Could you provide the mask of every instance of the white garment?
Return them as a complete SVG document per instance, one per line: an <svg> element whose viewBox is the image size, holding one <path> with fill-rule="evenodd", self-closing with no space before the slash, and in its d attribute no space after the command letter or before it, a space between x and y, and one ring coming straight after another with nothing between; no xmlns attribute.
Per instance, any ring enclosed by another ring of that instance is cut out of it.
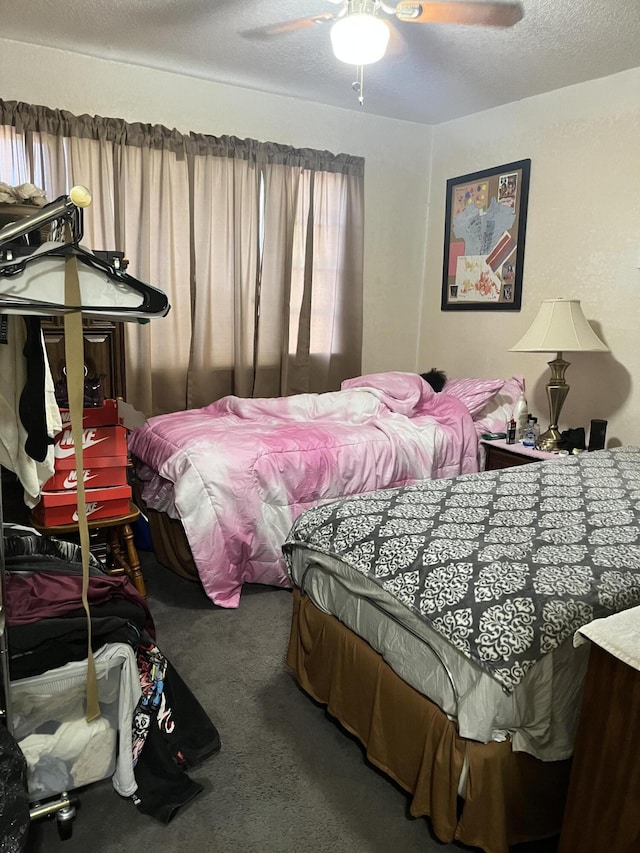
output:
<svg viewBox="0 0 640 853"><path fill-rule="evenodd" d="M115 772L112 778L113 787L122 796L131 796L137 789L133 766L132 729L134 711L141 696L140 675L134 650L128 645L120 642L104 645L94 656L97 666L99 661L111 661L122 660L122 669L120 681L119 704L118 716L119 720L119 733L118 758Z"/></svg>
<svg viewBox="0 0 640 853"><path fill-rule="evenodd" d="M57 775L62 776L61 767L68 766L67 777L63 787L49 793L58 793L70 787L81 787L105 778L113 768L116 758L116 730L102 717L87 723L84 718L68 721L61 724L53 734L35 734L29 736L18 744L25 757L28 768L30 793L45 792L51 776L45 774L49 767L50 759L57 760L60 764Z"/></svg>
<svg viewBox="0 0 640 853"><path fill-rule="evenodd" d="M89 724L93 728L91 740L87 743L78 755L71 768L71 776L75 787L81 787L94 781L100 780L106 777L115 760L116 752L116 731L108 725L104 719L100 718ZM103 723L99 730L96 724Z"/></svg>
<svg viewBox="0 0 640 853"><path fill-rule="evenodd" d="M24 501L31 508L38 503L42 486L54 473L54 455L53 444L48 448L46 459L41 463L34 461L24 450L27 433L19 418L19 401L26 382L27 364L23 351L26 339L26 328L22 316L7 315L8 325L8 344L0 344L0 463L17 475L24 489ZM42 338L45 373L45 410L48 435L52 437L61 430L62 426L59 409L55 400L54 385L44 343Z"/></svg>

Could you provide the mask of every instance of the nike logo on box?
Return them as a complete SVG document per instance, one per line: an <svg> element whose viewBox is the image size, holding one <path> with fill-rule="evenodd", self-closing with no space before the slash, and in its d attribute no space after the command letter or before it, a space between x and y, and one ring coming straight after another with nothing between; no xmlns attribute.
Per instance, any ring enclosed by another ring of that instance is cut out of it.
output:
<svg viewBox="0 0 640 853"><path fill-rule="evenodd" d="M78 479L76 470L72 470L66 477L63 484L63 489L75 489L77 485ZM86 483L93 479L99 475L91 475L89 471L83 471L83 481Z"/></svg>
<svg viewBox="0 0 640 853"><path fill-rule="evenodd" d="M75 453L75 447L71 430L65 430L59 442L55 445L54 454L56 458L65 458L69 457ZM107 440L108 436L101 438L95 438L95 430L90 429L83 431L83 441L82 445L84 450L101 443Z"/></svg>
<svg viewBox="0 0 640 853"><path fill-rule="evenodd" d="M97 502L91 502L85 504L85 509L87 517L93 514L97 511L102 508ZM76 522L79 520L77 510L75 510L72 516L73 521Z"/></svg>

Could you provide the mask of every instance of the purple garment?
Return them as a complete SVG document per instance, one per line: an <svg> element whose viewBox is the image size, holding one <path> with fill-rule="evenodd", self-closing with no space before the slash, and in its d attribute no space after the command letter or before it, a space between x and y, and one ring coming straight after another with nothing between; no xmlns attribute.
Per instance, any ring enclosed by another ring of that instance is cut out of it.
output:
<svg viewBox="0 0 640 853"><path fill-rule="evenodd" d="M14 574L8 571L5 576L5 595L8 626L27 624L51 617L60 616L82 607L82 576L41 571L30 574ZM143 608L146 615L145 628L151 637L155 639L155 629L151 613L145 600L137 591L125 576L105 576L89 577L87 598L90 604L94 606L115 599L125 599Z"/></svg>

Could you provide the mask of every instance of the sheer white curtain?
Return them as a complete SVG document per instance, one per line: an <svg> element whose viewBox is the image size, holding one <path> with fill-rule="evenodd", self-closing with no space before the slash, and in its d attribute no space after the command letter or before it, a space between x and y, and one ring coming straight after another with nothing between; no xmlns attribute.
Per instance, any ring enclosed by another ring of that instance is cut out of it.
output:
<svg viewBox="0 0 640 853"><path fill-rule="evenodd" d="M28 180L45 189L49 201L79 183L91 188L94 200L85 213L85 247L124 251L129 262L128 273L165 291L172 306L169 315L148 324L126 323L127 399L148 415L204 405L224 395L269 396L337 389L342 379L360 373L362 328L363 159L231 137L211 137L100 117L74 116L66 112L0 100L0 180L14 185Z"/></svg>

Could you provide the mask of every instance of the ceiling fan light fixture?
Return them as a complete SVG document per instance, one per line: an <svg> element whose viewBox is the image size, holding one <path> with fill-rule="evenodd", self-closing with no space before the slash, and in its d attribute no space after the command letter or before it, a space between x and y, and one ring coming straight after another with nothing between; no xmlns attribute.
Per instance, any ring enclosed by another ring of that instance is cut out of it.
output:
<svg viewBox="0 0 640 853"><path fill-rule="evenodd" d="M382 59L386 51L390 35L389 25L383 20L368 13L353 13L340 18L333 24L330 34L334 55L341 61L353 65L364 65L373 63Z"/></svg>

